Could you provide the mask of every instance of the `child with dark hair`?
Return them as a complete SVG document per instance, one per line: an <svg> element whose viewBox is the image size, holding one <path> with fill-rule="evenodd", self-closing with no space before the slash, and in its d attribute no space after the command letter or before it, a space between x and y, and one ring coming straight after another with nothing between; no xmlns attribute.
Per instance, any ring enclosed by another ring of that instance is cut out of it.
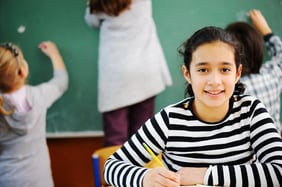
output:
<svg viewBox="0 0 282 187"><path fill-rule="evenodd" d="M233 34L239 41L242 45L245 55L245 61L243 68L241 80L246 86L246 94L254 95L255 96L262 101L271 115L279 132L281 131L280 112L280 95L282 91L282 42L279 36L275 35L272 31L262 13L258 10L252 10L249 12L249 16L254 25L251 25L246 22L236 22L229 24L226 28L227 31ZM264 56L264 51L263 40L265 43L270 59L263 64Z"/></svg>
<svg viewBox="0 0 282 187"><path fill-rule="evenodd" d="M152 0L89 0L85 15L85 20L89 26L100 29L98 63L98 109L102 114L105 146L118 145L122 144L133 135L147 119L153 116L155 108L155 100L156 96L165 90L167 86L171 85L172 81L163 51L158 37L156 28L152 14Z"/></svg>
<svg viewBox="0 0 282 187"><path fill-rule="evenodd" d="M175 187L199 184L214 186L282 186L282 141L269 114L262 103L255 97L241 94L244 89L239 81L242 69L242 53L239 44L235 38L225 30L215 27L204 27L193 34L179 49L184 58L184 63L182 67L183 75L188 84L191 96L179 102L166 107L146 122L122 147L109 157L105 164L104 176L109 185L120 187L128 186L141 187L160 186L167 187ZM164 166L151 169L142 167L152 159L144 147L143 143L147 144L152 150L154 154L161 154Z"/></svg>

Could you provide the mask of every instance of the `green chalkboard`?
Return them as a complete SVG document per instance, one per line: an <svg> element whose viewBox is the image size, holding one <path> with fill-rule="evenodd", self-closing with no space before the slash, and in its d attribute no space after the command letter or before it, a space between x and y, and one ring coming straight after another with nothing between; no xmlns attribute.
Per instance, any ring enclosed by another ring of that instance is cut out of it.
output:
<svg viewBox="0 0 282 187"><path fill-rule="evenodd" d="M30 71L29 84L36 84L49 79L52 75L52 67L47 57L41 53L37 47L40 42L46 40L51 40L57 43L68 69L70 80L69 88L65 95L52 106L48 112L47 119L47 128L48 136L88 136L103 135L102 128L101 116L97 109L97 63L98 41L99 31L89 28L84 21L84 13L87 0L50 0L46 1L30 0L21 1L15 0L4 1L0 0L0 42L10 41L19 45L22 49L30 67ZM266 17L273 31L282 37L282 4L280 0L161 0L152 0L153 6L153 15L157 26L158 32L173 79L174 84L157 97L156 106L156 111L169 104L177 101L183 98L185 83L180 70L181 60L177 53L177 47L196 30L204 26L213 25L221 27L225 27L228 23L239 20L243 20L247 21L247 11L254 8L261 10Z"/></svg>

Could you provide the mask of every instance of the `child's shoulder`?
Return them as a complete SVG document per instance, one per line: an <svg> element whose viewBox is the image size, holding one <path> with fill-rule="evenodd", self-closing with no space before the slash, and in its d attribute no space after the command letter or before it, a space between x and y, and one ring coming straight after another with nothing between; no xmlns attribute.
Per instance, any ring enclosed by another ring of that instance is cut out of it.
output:
<svg viewBox="0 0 282 187"><path fill-rule="evenodd" d="M247 107L249 108L262 103L258 98L252 95L240 95L238 96L233 96L233 100L234 106L232 107L238 108Z"/></svg>
<svg viewBox="0 0 282 187"><path fill-rule="evenodd" d="M176 108L180 109L187 110L194 99L194 97L190 97L186 98L182 100L175 103L169 105L164 108L164 110L178 109Z"/></svg>
<svg viewBox="0 0 282 187"><path fill-rule="evenodd" d="M252 102L258 100L258 98L256 96L252 95L245 94L243 95L239 95L233 96L234 100L239 102L252 101Z"/></svg>

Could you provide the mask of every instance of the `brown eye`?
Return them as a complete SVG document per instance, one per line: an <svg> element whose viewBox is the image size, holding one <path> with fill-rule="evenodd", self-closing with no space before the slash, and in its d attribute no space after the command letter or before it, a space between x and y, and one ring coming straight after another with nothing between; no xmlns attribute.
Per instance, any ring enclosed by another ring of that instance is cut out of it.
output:
<svg viewBox="0 0 282 187"><path fill-rule="evenodd" d="M222 72L229 72L232 71L228 68L224 68L223 67Z"/></svg>
<svg viewBox="0 0 282 187"><path fill-rule="evenodd" d="M204 72L202 73L207 72L209 71L205 68L202 68L197 70L199 72Z"/></svg>

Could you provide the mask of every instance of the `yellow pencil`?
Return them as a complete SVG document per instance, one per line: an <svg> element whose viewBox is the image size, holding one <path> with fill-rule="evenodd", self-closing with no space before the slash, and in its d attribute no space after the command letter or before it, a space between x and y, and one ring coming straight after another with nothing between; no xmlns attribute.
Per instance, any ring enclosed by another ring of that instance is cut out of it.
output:
<svg viewBox="0 0 282 187"><path fill-rule="evenodd" d="M143 145L147 151L152 157L160 166L164 167L164 165L163 164L153 152L146 143L143 143Z"/></svg>

